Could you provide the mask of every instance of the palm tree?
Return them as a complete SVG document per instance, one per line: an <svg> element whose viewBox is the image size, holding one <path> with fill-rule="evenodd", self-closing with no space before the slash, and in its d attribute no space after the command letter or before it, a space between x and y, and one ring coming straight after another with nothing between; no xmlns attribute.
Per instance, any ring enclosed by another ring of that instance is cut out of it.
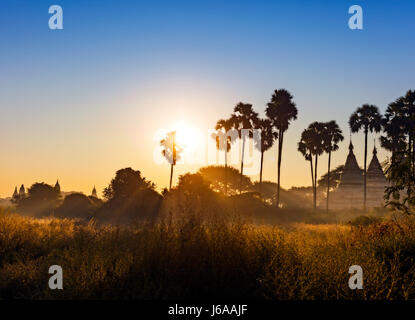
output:
<svg viewBox="0 0 415 320"><path fill-rule="evenodd" d="M300 140L298 143L298 151L304 156L305 160L310 162L311 176L312 182L313 196L315 191L314 186L314 181L313 164L311 151L312 149L310 143L309 135L309 131L306 129L302 132Z"/></svg>
<svg viewBox="0 0 415 320"><path fill-rule="evenodd" d="M309 125L309 127L302 132L300 141L298 144L298 149L304 156L306 160L310 161L312 179L313 193L313 199L314 209L318 208L317 207L317 195L318 157L320 155L324 152L324 140L325 124L320 122L314 122ZM315 165L314 166L314 173L313 175L312 157L314 156Z"/></svg>
<svg viewBox="0 0 415 320"><path fill-rule="evenodd" d="M170 179L169 190L171 190L173 175L173 169L177 162L180 158L180 153L182 152L182 148L176 142L176 131L172 131L172 132L167 133L166 137L160 141L160 145L164 147L163 151L162 149L162 154L167 160L171 165Z"/></svg>
<svg viewBox="0 0 415 320"><path fill-rule="evenodd" d="M381 146L392 152L392 157L393 159L396 153L407 149L411 155L411 160L414 167L415 167L415 96L415 90L413 91L409 90L406 95L397 99L388 105L382 122L382 126L386 136L381 136Z"/></svg>
<svg viewBox="0 0 415 320"><path fill-rule="evenodd" d="M365 136L364 166L364 201L363 205L365 211L366 209L366 184L367 152L367 140L369 131L372 132L380 132L381 128L382 118L376 105L365 104L360 107L350 116L349 123L350 128L353 133L357 132L363 129Z"/></svg>
<svg viewBox="0 0 415 320"><path fill-rule="evenodd" d="M216 134L212 134L212 138L214 138L216 142L216 148L219 150L224 150L225 170L225 197L227 194L227 185L228 187L227 178L227 155L231 148L231 145L232 141L231 136L229 136L229 132L232 128L233 123L232 123L231 119L220 119L219 121L218 119L216 126L215 125Z"/></svg>
<svg viewBox="0 0 415 320"><path fill-rule="evenodd" d="M273 145L276 137L277 133L273 131L272 122L268 119L258 119L255 128L261 130L261 138L260 143L256 142L255 147L261 152L260 173L260 189L262 184L263 162L263 158L265 151L269 150Z"/></svg>
<svg viewBox="0 0 415 320"><path fill-rule="evenodd" d="M327 185L326 208L327 213L329 209L329 203L330 181L330 175L331 157L331 153L339 149L338 142L345 140L341 130L335 120L333 120L325 123L325 129L323 134L324 146L324 151L328 153L328 162Z"/></svg>
<svg viewBox="0 0 415 320"><path fill-rule="evenodd" d="M241 139L242 137L241 169L240 171L241 177L241 181L242 181L244 162L244 154L245 148L246 136L242 130L248 130L248 138L252 138L253 134L253 130L257 121L258 117L258 113L253 110L252 104L249 104L240 102L234 107L234 111L230 119L233 128L237 130Z"/></svg>
<svg viewBox="0 0 415 320"><path fill-rule="evenodd" d="M409 160L410 166L410 170L412 174L412 180L415 176L415 90L408 90L405 96L400 97L393 102L389 104L386 110L384 118L382 120L382 128L386 135L380 138L382 147L392 152L390 167L387 171L389 176L393 169L394 168L399 168L399 166ZM408 199L412 197L411 192L411 188L407 188Z"/></svg>
<svg viewBox="0 0 415 320"><path fill-rule="evenodd" d="M273 126L278 134L278 165L277 163L278 171L278 175L276 203L277 207L279 207L280 191L280 177L282 154L284 133L287 131L291 121L296 120L297 118L298 111L296 107L296 104L292 101L293 97L287 90L283 89L279 89L274 91L270 101L267 105L266 111L266 115L271 121Z"/></svg>

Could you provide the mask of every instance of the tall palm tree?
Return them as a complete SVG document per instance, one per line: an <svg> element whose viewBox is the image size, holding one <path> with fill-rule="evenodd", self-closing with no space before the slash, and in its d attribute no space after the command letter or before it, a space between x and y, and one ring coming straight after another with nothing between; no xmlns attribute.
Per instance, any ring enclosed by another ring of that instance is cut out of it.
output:
<svg viewBox="0 0 415 320"><path fill-rule="evenodd" d="M386 136L381 136L381 146L392 152L392 159L394 159L397 152L404 150L408 150L411 155L412 166L415 168L415 90L413 91L409 90L406 95L397 99L393 102L389 104L386 110L385 115L382 121L382 126Z"/></svg>
<svg viewBox="0 0 415 320"><path fill-rule="evenodd" d="M229 132L232 128L233 124L231 120L232 119L219 119L215 127L216 132L217 133L212 135L216 142L216 148L219 150L224 150L225 172L225 197L227 194L227 185L228 187L227 178L227 155L231 148L231 146L232 140L230 134L229 136Z"/></svg>
<svg viewBox="0 0 415 320"><path fill-rule="evenodd" d="M369 131L372 132L380 132L381 128L382 118L381 114L379 112L378 107L374 105L365 104L360 107L350 116L349 123L350 128L353 133L357 132L363 129L365 136L364 166L364 200L363 207L366 211L366 189L367 181L366 177L367 161L367 140Z"/></svg>
<svg viewBox="0 0 415 320"><path fill-rule="evenodd" d="M313 200L314 198L314 194L315 190L314 181L313 162L311 150L312 150L310 135L310 131L306 129L302 132L300 140L298 143L298 151L304 156L305 160L310 162L311 176L312 182L313 196Z"/></svg>
<svg viewBox="0 0 415 320"><path fill-rule="evenodd" d="M311 156L314 156L314 162L315 160L314 169L314 188L313 197L314 209L318 208L317 207L317 188L318 166L318 158L324 151L324 140L325 124L321 122L312 122L306 130L306 137L305 141L308 143L308 147Z"/></svg>
<svg viewBox="0 0 415 320"><path fill-rule="evenodd" d="M339 142L345 140L341 130L335 120L333 120L325 123L325 129L323 134L324 146L324 151L328 153L328 162L327 185L326 208L327 213L329 209L329 203L330 181L330 175L331 157L331 153L338 150L339 146L338 145Z"/></svg>
<svg viewBox="0 0 415 320"><path fill-rule="evenodd" d="M180 158L180 153L183 151L181 146L179 146L176 142L176 131L172 131L168 133L167 134L165 138L164 138L160 141L160 145L164 147L163 151L162 149L162 154L167 160L171 165L170 179L169 190L171 190L172 185L173 173L173 169L177 162Z"/></svg>
<svg viewBox="0 0 415 320"><path fill-rule="evenodd" d="M291 121L296 120L297 118L298 111L296 107L296 104L292 101L293 97L287 90L284 89L274 90L270 101L267 105L266 111L266 115L271 121L273 126L278 134L278 158L277 163L278 174L276 204L279 208L280 192L280 178L281 166L283 143L284 134L288 129Z"/></svg>
<svg viewBox="0 0 415 320"><path fill-rule="evenodd" d="M261 130L261 140L255 144L255 147L261 152L260 169L260 188L261 190L262 183L263 165L263 161L264 153L272 147L274 143L277 133L273 131L272 122L268 119L258 119L255 125L255 129L257 129Z"/></svg>
<svg viewBox="0 0 415 320"><path fill-rule="evenodd" d="M241 182L243 177L244 157L246 137L242 130L248 130L248 138L252 138L253 134L253 130L257 121L258 117L258 113L253 110L252 104L250 104L239 102L235 107L230 119L233 128L237 130L242 141L241 166L240 175L241 173Z"/></svg>

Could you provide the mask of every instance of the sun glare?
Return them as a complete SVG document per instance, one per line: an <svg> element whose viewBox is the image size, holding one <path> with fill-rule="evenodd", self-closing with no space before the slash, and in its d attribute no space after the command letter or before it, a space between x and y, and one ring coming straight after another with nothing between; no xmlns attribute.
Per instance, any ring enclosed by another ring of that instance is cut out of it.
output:
<svg viewBox="0 0 415 320"><path fill-rule="evenodd" d="M189 125L182 121L176 124L174 128L176 132L176 143L182 147L184 153L190 154L194 152L199 148L203 141L203 138L200 130Z"/></svg>

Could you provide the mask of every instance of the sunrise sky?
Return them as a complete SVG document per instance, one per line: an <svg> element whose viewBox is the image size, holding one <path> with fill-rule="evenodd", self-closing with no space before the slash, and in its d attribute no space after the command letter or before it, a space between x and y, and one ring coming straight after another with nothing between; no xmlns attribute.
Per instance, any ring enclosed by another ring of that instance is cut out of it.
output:
<svg viewBox="0 0 415 320"><path fill-rule="evenodd" d="M229 116L238 101L250 103L262 115L274 89L285 88L293 94L300 114L285 136L281 181L283 187L310 185L309 167L296 148L300 133L312 121L337 120L346 138L333 157L333 168L345 161L349 141L348 118L355 109L365 103L376 104L383 113L387 104L415 87L414 1L261 1L257 0L195 1L11 1L0 1L0 150L0 197L10 197L15 186L23 183L28 186L35 182L55 183L58 178L63 190L89 193L95 184L100 194L119 168L128 167L141 170L142 174L162 188L168 185L169 165L154 162L157 133L179 124L191 136L203 136L199 144L191 142L197 153L206 145L207 130L212 129L218 119ZM348 28L348 7L354 4L363 6L364 30L354 32ZM48 27L48 9L54 3L63 7L64 29L52 31ZM276 181L276 151L274 147L266 154L264 176L268 180ZM352 136L358 163L363 166L363 134ZM196 171L200 164L177 164L175 175ZM326 155L320 161L319 173L326 173ZM387 154L383 150L378 152L380 160L384 160ZM373 136L370 137L369 151L373 149Z"/></svg>

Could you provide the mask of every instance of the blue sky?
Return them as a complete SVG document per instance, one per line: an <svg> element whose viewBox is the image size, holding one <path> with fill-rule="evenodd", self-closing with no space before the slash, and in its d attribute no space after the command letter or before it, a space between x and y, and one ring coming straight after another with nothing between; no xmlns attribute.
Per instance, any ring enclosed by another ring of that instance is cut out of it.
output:
<svg viewBox="0 0 415 320"><path fill-rule="evenodd" d="M286 88L293 94L299 110L299 117L289 130L284 151L282 185L309 185L308 168L295 148L301 132L312 121L337 120L347 138L333 158L334 165L342 163L347 152L348 134L347 119L356 108L365 103L375 104L384 112L387 104L414 87L415 61L414 57L415 2L410 0L386 1L163 1L21 1L2 0L0 4L0 102L1 110L0 127L2 156L0 162L0 196L8 196L16 184L43 181L51 183L60 177L63 189L89 192L94 184L102 190L117 169L127 165L142 170L144 175L163 187L168 183L168 166L157 166L152 162L153 132L170 122L183 119L204 130L213 127L217 119L228 116L238 101L250 102L262 115L273 89ZM52 31L48 27L48 7L54 3L63 7L64 29ZM352 31L348 27L348 8L355 3L363 7L364 29ZM267 179L276 181L275 152L270 150L264 174ZM357 159L362 164L362 135L354 135ZM193 166L178 168L178 174L198 169ZM327 171L322 163L321 173ZM380 151L380 158L388 154Z"/></svg>

